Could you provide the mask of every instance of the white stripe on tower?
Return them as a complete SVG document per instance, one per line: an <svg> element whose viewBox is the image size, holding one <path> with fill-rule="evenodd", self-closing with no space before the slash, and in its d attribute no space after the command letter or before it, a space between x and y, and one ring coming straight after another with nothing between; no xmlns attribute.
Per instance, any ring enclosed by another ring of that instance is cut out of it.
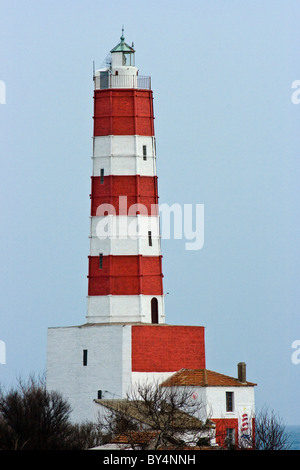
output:
<svg viewBox="0 0 300 470"><path fill-rule="evenodd" d="M152 176L156 176L156 164L155 137L149 136L141 136L137 135L129 136L109 135L111 136L98 136L94 137L93 161L93 176L100 176L102 169L105 175L131 175Z"/></svg>

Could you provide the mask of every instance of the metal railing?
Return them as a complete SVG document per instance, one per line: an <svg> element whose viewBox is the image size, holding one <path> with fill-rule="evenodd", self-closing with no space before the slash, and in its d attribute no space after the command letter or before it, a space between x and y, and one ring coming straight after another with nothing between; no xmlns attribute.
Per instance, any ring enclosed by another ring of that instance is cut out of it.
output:
<svg viewBox="0 0 300 470"><path fill-rule="evenodd" d="M122 88L129 88L146 89L151 90L151 76L126 75L112 75L106 72L102 72L98 75L94 76L95 89Z"/></svg>

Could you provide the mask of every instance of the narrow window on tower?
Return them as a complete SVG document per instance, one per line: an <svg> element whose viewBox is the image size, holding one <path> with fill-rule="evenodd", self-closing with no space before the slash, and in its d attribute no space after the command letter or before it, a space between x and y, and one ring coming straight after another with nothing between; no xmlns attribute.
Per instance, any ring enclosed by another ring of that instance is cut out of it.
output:
<svg viewBox="0 0 300 470"><path fill-rule="evenodd" d="M148 240L149 246L152 246L152 232L150 231L148 231Z"/></svg>
<svg viewBox="0 0 300 470"><path fill-rule="evenodd" d="M102 390L98 390L97 394L97 398L100 399L102 399Z"/></svg>
<svg viewBox="0 0 300 470"><path fill-rule="evenodd" d="M103 167L100 171L100 184L104 184L104 170Z"/></svg>
<svg viewBox="0 0 300 470"><path fill-rule="evenodd" d="M99 269L102 269L103 267L103 255L101 252L99 255Z"/></svg>
<svg viewBox="0 0 300 470"><path fill-rule="evenodd" d="M83 366L87 366L87 355L88 351L89 350L85 349L83 351Z"/></svg>
<svg viewBox="0 0 300 470"><path fill-rule="evenodd" d="M145 145L143 145L143 160L147 160L147 146Z"/></svg>

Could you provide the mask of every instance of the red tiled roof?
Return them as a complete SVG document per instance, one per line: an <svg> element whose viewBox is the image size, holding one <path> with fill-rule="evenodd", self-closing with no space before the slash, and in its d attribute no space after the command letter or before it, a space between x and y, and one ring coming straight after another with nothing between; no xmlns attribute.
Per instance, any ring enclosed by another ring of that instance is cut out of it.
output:
<svg viewBox="0 0 300 470"><path fill-rule="evenodd" d="M211 386L254 386L257 384L250 382L244 382L246 383L239 382L237 378L230 377L216 372L205 369L182 369L174 374L161 384L163 386L196 386L200 387Z"/></svg>

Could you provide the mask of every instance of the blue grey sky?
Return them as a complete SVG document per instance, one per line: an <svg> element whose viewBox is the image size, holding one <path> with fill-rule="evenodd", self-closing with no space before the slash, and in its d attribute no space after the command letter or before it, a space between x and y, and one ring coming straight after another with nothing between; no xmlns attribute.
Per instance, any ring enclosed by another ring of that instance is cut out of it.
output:
<svg viewBox="0 0 300 470"><path fill-rule="evenodd" d="M299 1L246 0L128 1L61 0L43 1L2 0L0 7L0 81L6 88L5 104L0 104L0 199L1 203L0 264L0 340L6 343L6 364L0 364L0 381L8 387L20 376L44 372L46 364L47 327L75 325L85 323L89 242L90 185L93 123L93 60L99 68L109 51L119 42L123 23L126 42L134 42L140 75L151 75L154 100L160 203L205 204L205 243L200 251L186 251L185 240L162 240L167 323L173 324L203 325L206 329L206 360L208 369L235 376L238 361L247 362L247 379L256 382L256 404L258 408L266 405L277 412L287 424L300 424L300 366L292 362L292 343L300 338L299 247L299 140L300 106L292 102L292 82L300 79L299 52L300 48Z"/></svg>

